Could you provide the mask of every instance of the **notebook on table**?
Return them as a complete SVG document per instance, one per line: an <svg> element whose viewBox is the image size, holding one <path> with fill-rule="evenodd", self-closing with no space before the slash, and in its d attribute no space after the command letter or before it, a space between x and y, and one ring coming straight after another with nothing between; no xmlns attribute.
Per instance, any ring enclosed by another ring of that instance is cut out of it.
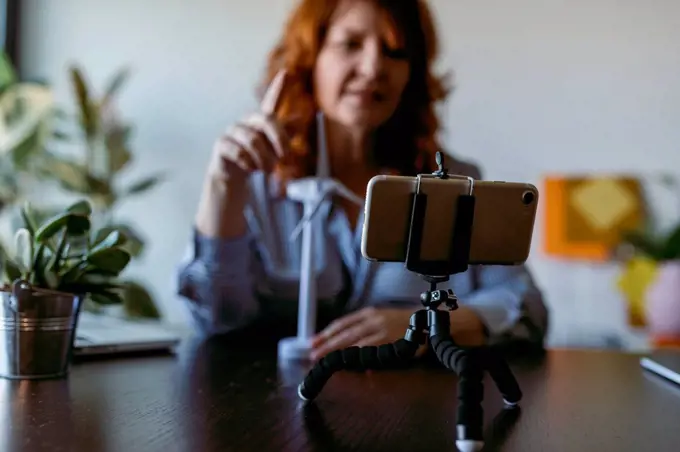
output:
<svg viewBox="0 0 680 452"><path fill-rule="evenodd" d="M655 351L640 359L640 364L644 369L680 386L680 350L673 351L671 350L658 350L660 351Z"/></svg>
<svg viewBox="0 0 680 452"><path fill-rule="evenodd" d="M73 352L74 356L93 355L105 355L119 353L142 352L173 352L175 347L181 342L182 335L177 331L170 328L157 321L130 321L110 316L92 314L88 312L82 312L79 316Z"/></svg>

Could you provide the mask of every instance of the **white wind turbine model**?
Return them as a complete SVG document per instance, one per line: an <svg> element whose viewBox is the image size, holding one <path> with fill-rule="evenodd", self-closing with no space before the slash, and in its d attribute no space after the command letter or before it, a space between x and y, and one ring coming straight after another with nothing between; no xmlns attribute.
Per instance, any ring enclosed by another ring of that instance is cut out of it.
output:
<svg viewBox="0 0 680 452"><path fill-rule="evenodd" d="M325 119L322 113L318 113L316 117L318 151L316 176L299 179L289 182L287 186L287 196L292 199L303 203L303 216L291 235L290 240L295 241L301 231L302 235L300 275L298 310L297 336L282 339L278 345L278 358L284 360L304 360L309 359L311 348L311 341L316 329L317 301L315 263L315 254L319 251L315 249L316 239L315 234L320 233L323 220L316 215L326 203L328 197L335 194L343 197L361 206L364 201L339 182L330 177L326 136Z"/></svg>

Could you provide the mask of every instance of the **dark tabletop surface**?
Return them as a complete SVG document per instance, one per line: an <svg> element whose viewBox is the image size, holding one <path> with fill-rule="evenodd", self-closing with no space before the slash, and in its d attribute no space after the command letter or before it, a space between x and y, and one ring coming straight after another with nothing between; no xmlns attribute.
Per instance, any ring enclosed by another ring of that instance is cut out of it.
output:
<svg viewBox="0 0 680 452"><path fill-rule="evenodd" d="M150 451L347 451L455 451L456 375L427 363L408 370L335 374L314 403L303 407L295 391L307 369L276 364L275 347L252 340L188 340L174 356L133 356L75 362L67 379L52 381L0 381L0 452L26 451ZM565 451L680 451L680 390L640 369L638 356L611 352L550 350L545 355L512 363L524 394L521 411L503 411L499 392L487 377L484 403L487 450L552 452Z"/></svg>

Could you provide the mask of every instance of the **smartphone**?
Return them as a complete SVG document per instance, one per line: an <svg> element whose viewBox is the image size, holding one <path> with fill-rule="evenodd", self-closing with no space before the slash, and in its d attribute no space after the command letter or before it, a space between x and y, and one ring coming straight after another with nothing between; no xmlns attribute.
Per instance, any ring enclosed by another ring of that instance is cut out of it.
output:
<svg viewBox="0 0 680 452"><path fill-rule="evenodd" d="M418 177L387 175L380 175L372 178L367 185L367 189L361 247L362 256L369 260L388 262L404 262L406 249L412 209L413 196L417 191ZM448 258L448 252L457 211L458 196L472 193L471 181L466 178L439 179L426 175L421 177L419 191L427 195L427 204L422 234L420 260L444 260Z"/></svg>
<svg viewBox="0 0 680 452"><path fill-rule="evenodd" d="M533 184L518 182L490 181L475 181L474 186L475 207L469 259L469 264L492 265L515 265L524 263L529 257L533 235L539 197L539 190Z"/></svg>
<svg viewBox="0 0 680 452"><path fill-rule="evenodd" d="M539 193L536 187L528 183L475 180L472 189L475 200L475 209L469 259L469 265L514 265L523 263L529 256L533 234ZM362 256L369 260L387 262L404 262L406 245L412 209L412 196L416 191L418 181L417 177L401 176L377 176L368 181L361 248ZM454 228L458 196L470 193L470 182L463 178L442 179L427 177L421 178L419 191L428 195L420 260L447 260Z"/></svg>

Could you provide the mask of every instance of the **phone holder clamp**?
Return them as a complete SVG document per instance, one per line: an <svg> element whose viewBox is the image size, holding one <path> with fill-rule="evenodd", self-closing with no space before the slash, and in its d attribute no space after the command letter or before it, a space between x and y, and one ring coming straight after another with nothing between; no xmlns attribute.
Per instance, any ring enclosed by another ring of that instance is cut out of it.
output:
<svg viewBox="0 0 680 452"><path fill-rule="evenodd" d="M298 396L307 402L316 398L333 374L340 370L399 369L414 361L417 350L428 342L439 362L458 375L457 439L456 444L460 451L475 451L483 448L483 387L482 382L485 370L489 373L508 407L516 407L523 394L510 368L500 353L487 346L465 347L456 344L451 336L450 313L458 308L458 300L452 290L437 289L437 285L449 280L450 275L467 271L473 223L475 201L472 178L467 178L470 182L470 193L458 197L456 219L448 259L439 261L421 260L421 247L427 204L427 195L420 192L420 178L433 177L445 179L464 176L450 175L443 165L444 157L439 151L436 156L438 170L429 175L424 174L418 175L418 184L413 197L404 262L407 269L420 275L431 287L419 296L423 308L412 314L404 338L381 346L350 347L329 353L315 364L298 388ZM445 306L446 310L440 309L441 304Z"/></svg>

